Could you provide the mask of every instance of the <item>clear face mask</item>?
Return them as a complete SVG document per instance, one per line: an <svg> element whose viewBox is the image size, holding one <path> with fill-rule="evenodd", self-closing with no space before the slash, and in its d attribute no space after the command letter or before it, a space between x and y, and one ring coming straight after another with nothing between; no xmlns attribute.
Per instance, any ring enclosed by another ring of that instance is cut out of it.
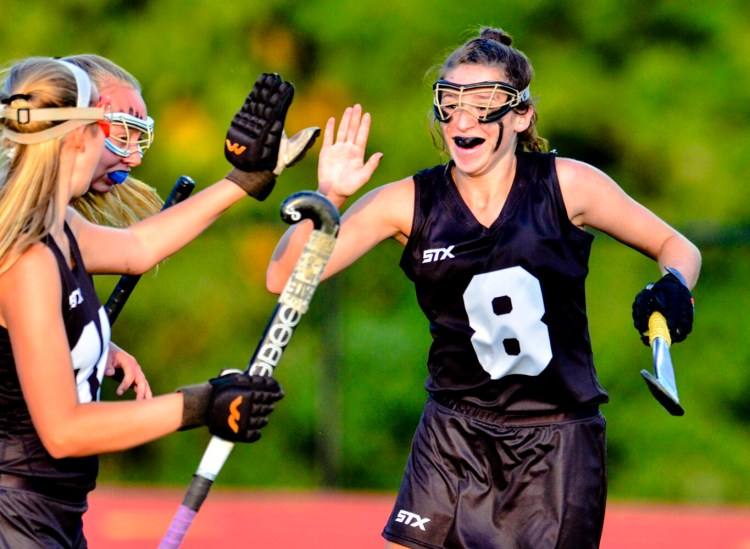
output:
<svg viewBox="0 0 750 549"><path fill-rule="evenodd" d="M520 91L505 82L491 81L462 85L439 79L433 86L433 110L436 117L440 122L448 122L457 110L462 109L478 119L479 123L488 123L497 121L513 108L528 100L531 94L528 87Z"/></svg>
<svg viewBox="0 0 750 549"><path fill-rule="evenodd" d="M150 116L144 120L123 112L115 112L110 115L112 127L110 136L105 141L105 145L108 150L114 154L123 158L127 158L136 151L142 157L153 142L154 132L154 121Z"/></svg>

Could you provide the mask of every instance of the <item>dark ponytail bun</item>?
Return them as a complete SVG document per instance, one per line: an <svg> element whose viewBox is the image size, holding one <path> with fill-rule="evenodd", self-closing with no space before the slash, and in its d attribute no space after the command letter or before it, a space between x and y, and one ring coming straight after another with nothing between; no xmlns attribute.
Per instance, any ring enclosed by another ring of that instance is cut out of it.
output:
<svg viewBox="0 0 750 549"><path fill-rule="evenodd" d="M507 33L501 29L494 28L488 27L483 27L480 31L479 37L482 39L489 39L494 40L503 44L507 46L511 46L512 42L512 37Z"/></svg>

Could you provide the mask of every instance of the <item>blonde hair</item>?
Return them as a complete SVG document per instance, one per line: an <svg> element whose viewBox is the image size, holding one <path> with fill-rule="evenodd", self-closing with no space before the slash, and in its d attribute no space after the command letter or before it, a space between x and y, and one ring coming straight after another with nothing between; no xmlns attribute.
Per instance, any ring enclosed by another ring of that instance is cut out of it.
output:
<svg viewBox="0 0 750 549"><path fill-rule="evenodd" d="M96 224L124 228L133 224L160 211L162 205L162 201L157 191L152 187L141 181L129 176L123 183L112 187L108 193L100 193L91 190L81 197L77 198L70 204L88 220Z"/></svg>
<svg viewBox="0 0 750 549"><path fill-rule="evenodd" d="M59 168L59 156L63 137L56 137L40 143L30 144L14 143L4 137L0 159L0 275L8 270L26 250L46 236L54 219L56 199L58 192L57 179ZM12 109L27 109L77 107L78 91L75 75L58 60L45 57L29 57L2 71L2 87L0 91L0 103ZM61 122L35 121L22 123L17 119L2 117L2 128L21 134L40 132ZM92 87L92 95L97 92Z"/></svg>
<svg viewBox="0 0 750 549"><path fill-rule="evenodd" d="M88 220L98 224L119 227L127 227L142 219L160 211L163 201L156 190L148 184L129 176L121 184L114 186L106 193L100 193L90 189L87 193L71 202L72 206ZM95 54L78 54L64 59L78 66L88 73L92 80L100 89L112 84L132 89L141 94L142 90L140 83L134 76L110 60Z"/></svg>

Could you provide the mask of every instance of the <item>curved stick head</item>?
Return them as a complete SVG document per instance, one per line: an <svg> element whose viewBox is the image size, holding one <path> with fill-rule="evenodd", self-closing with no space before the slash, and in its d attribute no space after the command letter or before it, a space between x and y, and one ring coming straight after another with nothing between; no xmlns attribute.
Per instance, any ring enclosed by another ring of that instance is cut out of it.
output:
<svg viewBox="0 0 750 549"><path fill-rule="evenodd" d="M339 212L327 198L321 194L313 191L301 191L291 195L284 200L281 206L281 217L287 224L294 224L304 219L312 219L315 229L335 236L338 232L340 221Z"/></svg>

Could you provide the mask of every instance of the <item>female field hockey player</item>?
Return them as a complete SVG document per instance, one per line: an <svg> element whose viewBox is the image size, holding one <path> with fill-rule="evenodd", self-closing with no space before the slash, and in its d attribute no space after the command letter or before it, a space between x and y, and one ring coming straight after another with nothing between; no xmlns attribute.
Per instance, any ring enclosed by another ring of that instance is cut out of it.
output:
<svg viewBox="0 0 750 549"><path fill-rule="evenodd" d="M342 270L383 240L394 238L404 246L400 267L413 283L432 336L426 385L429 396L415 435L396 502L383 533L388 548L595 548L600 543L606 500L605 421L598 407L609 399L597 379L589 336L584 287L593 235L586 228L598 229L655 260L664 276L636 300L635 319L640 329L654 307L666 315L673 342L683 340L692 327L691 289L699 276L700 255L695 246L654 214L627 196L610 177L588 164L549 153L536 130L537 112L529 89L533 72L527 57L511 45L511 37L500 29L483 28L478 35L455 50L442 65L433 87L433 112L450 161L368 192L345 211L337 242L324 277ZM381 158L380 152L364 159L371 118L357 105L345 111L336 132L334 118L328 121L320 154L318 191L340 207L369 180ZM297 225L289 229L272 258L267 277L268 289L279 293L309 229Z"/></svg>
<svg viewBox="0 0 750 549"><path fill-rule="evenodd" d="M280 169L291 163L280 160L284 120L295 88L275 74L262 74L231 123L227 136L234 146L224 152L233 167L226 177L183 202L124 229L105 227L85 220L69 203L88 192L111 129L111 105L81 68L62 60L34 56L5 69L0 87L0 118L3 148L0 165L0 443L0 547L87 547L81 519L87 508L87 495L95 486L98 467L97 454L131 448L181 429L207 425L211 433L231 442L254 442L283 392L274 378L232 373L155 398L120 402L99 402L100 387L107 361L110 332L107 316L96 295L89 273L143 273L193 240L231 206L247 195L262 200L271 192Z"/></svg>

